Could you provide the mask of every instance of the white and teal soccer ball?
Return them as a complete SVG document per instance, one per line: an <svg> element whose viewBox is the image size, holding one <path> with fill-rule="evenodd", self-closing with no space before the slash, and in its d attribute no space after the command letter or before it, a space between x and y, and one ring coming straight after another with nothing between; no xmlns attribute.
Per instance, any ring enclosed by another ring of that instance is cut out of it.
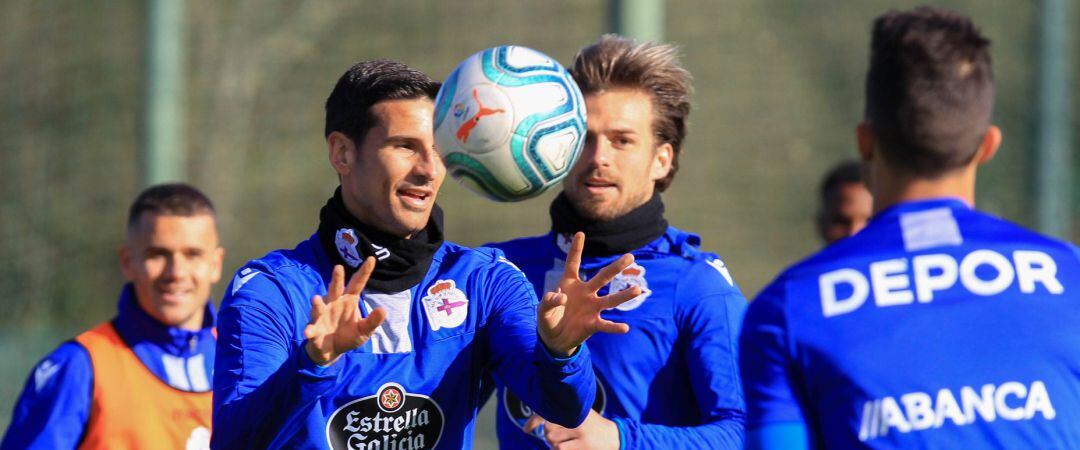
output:
<svg viewBox="0 0 1080 450"><path fill-rule="evenodd" d="M553 59L537 51L522 46L501 46L482 51L467 58L447 77L435 101L435 142L450 175L472 190L497 201L519 201L538 195L563 179L580 153L584 143L586 124L586 110L580 90L565 68Z"/></svg>

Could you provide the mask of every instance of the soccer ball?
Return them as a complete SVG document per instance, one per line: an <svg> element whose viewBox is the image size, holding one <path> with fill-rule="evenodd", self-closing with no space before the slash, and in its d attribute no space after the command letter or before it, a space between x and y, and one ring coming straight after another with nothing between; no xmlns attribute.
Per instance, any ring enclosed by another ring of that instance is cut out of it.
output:
<svg viewBox="0 0 1080 450"><path fill-rule="evenodd" d="M435 100L435 142L450 175L475 192L498 201L519 201L538 195L564 178L583 147L586 124L586 110L580 90L565 68L553 59L537 51L522 46L499 46L482 51L465 59L446 79Z"/></svg>

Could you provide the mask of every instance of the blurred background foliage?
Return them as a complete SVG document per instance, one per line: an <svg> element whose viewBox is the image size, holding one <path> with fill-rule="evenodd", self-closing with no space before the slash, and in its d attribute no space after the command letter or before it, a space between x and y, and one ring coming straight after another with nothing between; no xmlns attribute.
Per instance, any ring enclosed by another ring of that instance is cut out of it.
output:
<svg viewBox="0 0 1080 450"><path fill-rule="evenodd" d="M323 103L338 76L354 61L379 57L401 60L440 79L471 52L511 42L536 48L567 64L577 50L608 30L606 0L305 1L189 0L187 12L187 144L189 181L208 192L218 206L227 260L224 280L214 291L217 300L236 266L276 248L289 247L313 233L319 209L337 183L328 164L322 132ZM139 190L138 153L146 10L140 1L3 0L0 9L0 141L0 297L7 301L0 323L0 425L6 428L14 401L34 362L56 345L113 314L121 280L115 252L123 236L126 208ZM666 40L681 46L685 63L695 77L694 109L679 175L664 198L672 224L701 234L706 248L722 255L749 298L783 267L820 247L812 223L820 177L831 165L854 156L854 126L860 117L871 19L888 9L914 7L915 1L795 0L667 0ZM1007 0L957 0L940 2L971 15L992 40L998 95L994 121L1004 130L1003 152L980 173L979 207L1023 224L1031 225L1036 3ZM447 234L452 240L470 245L545 232L549 225L548 204L554 193L518 204L492 204L448 180L439 199L447 214ZM490 416L481 418L478 447L491 447Z"/></svg>

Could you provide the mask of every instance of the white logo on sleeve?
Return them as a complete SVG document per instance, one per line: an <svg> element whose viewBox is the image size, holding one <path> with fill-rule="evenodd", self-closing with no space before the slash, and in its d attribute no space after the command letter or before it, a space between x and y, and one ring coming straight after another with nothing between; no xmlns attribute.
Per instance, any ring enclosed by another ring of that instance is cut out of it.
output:
<svg viewBox="0 0 1080 450"><path fill-rule="evenodd" d="M457 288L454 280L438 280L427 291L428 295L421 300L430 326L434 332L442 328L454 328L460 326L465 320L468 314L468 305L469 301L461 290Z"/></svg>
<svg viewBox="0 0 1080 450"><path fill-rule="evenodd" d="M232 283L233 287L231 293L235 294L250 280L261 272L250 268L244 268L236 275L235 275Z"/></svg>
<svg viewBox="0 0 1080 450"><path fill-rule="evenodd" d="M730 274L728 269L723 261L719 259L706 260L709 265L719 272L729 284L730 286L734 286L733 278Z"/></svg>
<svg viewBox="0 0 1080 450"><path fill-rule="evenodd" d="M35 390L36 392L40 392L48 382L59 370L61 366L49 360L45 360L34 370Z"/></svg>
<svg viewBox="0 0 1080 450"><path fill-rule="evenodd" d="M497 261L501 263L504 263L514 268L516 271L521 272L520 268L510 261L504 257L498 257Z"/></svg>

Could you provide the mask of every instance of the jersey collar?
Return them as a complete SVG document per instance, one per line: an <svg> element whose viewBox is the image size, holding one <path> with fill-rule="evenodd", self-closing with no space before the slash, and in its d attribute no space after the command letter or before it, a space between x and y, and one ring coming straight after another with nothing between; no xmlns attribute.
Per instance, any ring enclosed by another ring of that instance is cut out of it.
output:
<svg viewBox="0 0 1080 450"><path fill-rule="evenodd" d="M630 252L638 259L660 254L668 255L672 254L688 256L692 248L700 247L701 239L699 235L683 231L668 225L664 233L649 243ZM554 251L557 258L565 260L570 246L571 235L552 232L548 234L549 242L554 243ZM613 255L582 257L582 269L591 269L605 266L622 255L621 253Z"/></svg>
<svg viewBox="0 0 1080 450"><path fill-rule="evenodd" d="M971 210L972 206L962 199L958 197L939 197L934 198L904 201L893 205L883 210L877 214L871 219L870 223L884 221L898 216L905 213L920 211L938 208L947 208L955 210Z"/></svg>
<svg viewBox="0 0 1080 450"><path fill-rule="evenodd" d="M203 325L200 330L194 331L163 325L148 314L138 305L132 284L127 282L122 289L118 303L118 314L113 323L117 331L127 344L132 347L145 343L150 343L159 347L166 353L178 356L188 356L194 353L200 353L204 345L214 345L213 330L216 319L216 311L212 302L207 302Z"/></svg>

